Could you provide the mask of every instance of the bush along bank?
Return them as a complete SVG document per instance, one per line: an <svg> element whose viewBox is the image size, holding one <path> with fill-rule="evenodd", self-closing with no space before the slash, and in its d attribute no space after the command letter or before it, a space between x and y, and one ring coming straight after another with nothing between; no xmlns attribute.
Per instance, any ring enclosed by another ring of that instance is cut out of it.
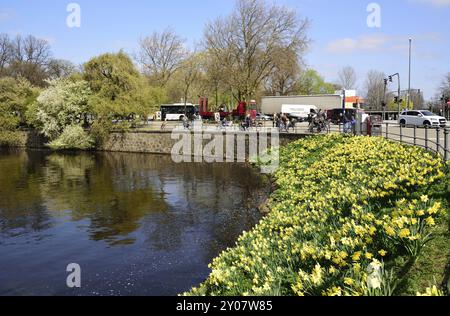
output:
<svg viewBox="0 0 450 316"><path fill-rule="evenodd" d="M258 295L331 295L397 295L410 294L441 295L444 291L435 283L443 280L427 280L427 287L408 289L410 272L433 237L437 225L448 222L448 205L441 190L448 190L448 186L442 186L445 180L444 165L441 159L419 148L400 145L381 138L353 137L338 135L328 135L298 141L280 150L280 168L275 176L278 189L272 194L269 206L271 212L252 231L243 233L234 247L223 252L210 266L212 272L205 282L184 295L214 295L225 296ZM446 249L442 249L444 258Z"/></svg>

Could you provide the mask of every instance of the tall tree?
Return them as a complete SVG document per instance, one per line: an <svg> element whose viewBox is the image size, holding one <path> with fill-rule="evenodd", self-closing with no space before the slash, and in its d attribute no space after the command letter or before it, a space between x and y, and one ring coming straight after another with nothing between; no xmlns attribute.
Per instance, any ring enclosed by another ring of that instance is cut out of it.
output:
<svg viewBox="0 0 450 316"><path fill-rule="evenodd" d="M343 90L344 89L349 90L356 89L356 82L357 80L356 73L353 67L349 66L345 66L338 74L339 78L339 84Z"/></svg>
<svg viewBox="0 0 450 316"><path fill-rule="evenodd" d="M126 117L135 114L145 117L152 112L160 97L161 93L156 89L152 89L136 68L128 55L121 51L116 54L106 54L93 58L84 65L83 79L87 81L93 94L90 100L92 106L99 119L108 119L120 117Z"/></svg>
<svg viewBox="0 0 450 316"><path fill-rule="evenodd" d="M25 123L25 114L28 108L36 99L38 95L37 89L33 88L27 80L23 79L16 79L9 77L0 78L0 130L7 130L11 131L16 129L21 124Z"/></svg>
<svg viewBox="0 0 450 316"><path fill-rule="evenodd" d="M440 95L440 97L443 95L450 97L450 72L447 74L446 74L442 81L439 91Z"/></svg>
<svg viewBox="0 0 450 316"><path fill-rule="evenodd" d="M201 74L202 58L201 54L197 53L192 53L183 63L180 70L182 80L183 88L183 99L185 104L188 102L189 94L193 86L200 78Z"/></svg>
<svg viewBox="0 0 450 316"><path fill-rule="evenodd" d="M12 54L12 48L11 41L8 35L3 33L1 34L0 35L0 76L2 76L6 74L6 68L8 67L11 60Z"/></svg>
<svg viewBox="0 0 450 316"><path fill-rule="evenodd" d="M137 59L143 68L144 73L148 75L153 82L161 86L165 86L174 74L179 68L186 56L186 51L184 46L185 40L175 34L173 30L167 29L161 33L155 32L151 35L141 40L139 44L140 48Z"/></svg>
<svg viewBox="0 0 450 316"><path fill-rule="evenodd" d="M301 68L298 56L296 52L290 49L282 49L280 48L274 52L273 58L274 66L272 71L265 81L265 89L267 94L272 95L279 95L283 96L291 94L298 88L301 70Z"/></svg>
<svg viewBox="0 0 450 316"><path fill-rule="evenodd" d="M46 69L50 60L51 54L50 45L46 40L40 39L30 35L24 38L19 35L11 42L11 55L9 63L9 74L16 78L21 77L25 78L32 84L38 86L44 86L47 78Z"/></svg>
<svg viewBox="0 0 450 316"><path fill-rule="evenodd" d="M263 0L237 0L236 7L230 15L224 18L219 18L206 26L204 42L215 58L215 62L221 65L228 85L232 88L236 100L250 100L275 67L274 56L279 49L290 49L298 54L305 49L308 43L306 32L308 25L308 19L299 19L295 11L282 6L268 4Z"/></svg>
<svg viewBox="0 0 450 316"><path fill-rule="evenodd" d="M385 74L376 70L372 70L368 72L367 77L365 83L365 96L366 104L369 109L376 110L382 110L382 103L385 97L384 94L384 80L387 76Z"/></svg>
<svg viewBox="0 0 450 316"><path fill-rule="evenodd" d="M67 60L59 59L53 59L49 61L47 68L47 75L52 79L64 79L70 77L76 70L76 66L71 62Z"/></svg>
<svg viewBox="0 0 450 316"><path fill-rule="evenodd" d="M314 94L331 94L335 92L336 88L332 83L327 83L324 79L317 71L312 69L309 69L301 73L298 87L297 94L311 95Z"/></svg>
<svg viewBox="0 0 450 316"><path fill-rule="evenodd" d="M37 109L35 126L36 124L42 133L51 140L58 138L67 126L76 125L82 125L84 121L84 115L88 113L89 109L88 101L91 93L87 81L73 81L65 79L56 79L49 82L49 87L41 93L37 99L38 104Z"/></svg>
<svg viewBox="0 0 450 316"><path fill-rule="evenodd" d="M230 95L230 87L227 83L227 79L224 74L221 64L217 63L214 55L207 49L203 54L204 58L205 70L205 81L204 79L205 86L205 90L212 94L214 97L214 101L215 107L218 107L220 102L222 101L222 97L227 91Z"/></svg>
<svg viewBox="0 0 450 316"><path fill-rule="evenodd" d="M410 106L417 110L419 110L424 109L425 103L422 91L421 90L413 89L412 91L411 89L410 100Z"/></svg>

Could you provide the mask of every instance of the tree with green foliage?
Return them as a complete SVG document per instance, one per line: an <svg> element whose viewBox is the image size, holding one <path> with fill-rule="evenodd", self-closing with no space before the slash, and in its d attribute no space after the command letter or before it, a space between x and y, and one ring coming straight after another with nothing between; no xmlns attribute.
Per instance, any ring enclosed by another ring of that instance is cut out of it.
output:
<svg viewBox="0 0 450 316"><path fill-rule="evenodd" d="M14 130L21 124L25 123L25 113L28 107L36 98L38 93L37 89L33 88L27 80L23 79L16 79L8 77L0 78L0 129L7 130Z"/></svg>
<svg viewBox="0 0 450 316"><path fill-rule="evenodd" d="M156 112L159 106L166 98L166 92L164 88L158 87L152 87L144 76L139 73L129 56L122 51L116 53L109 53L93 58L84 65L83 78L88 84L92 93L89 100L95 120L94 121L91 131L98 144L102 143L108 136L110 131L115 128L128 129L138 116L146 121L148 116ZM119 121L122 123L114 125L113 121Z"/></svg>
<svg viewBox="0 0 450 316"><path fill-rule="evenodd" d="M38 90L32 86L26 79L16 79L8 77L0 78L0 145L10 145L16 141L16 136L15 132L20 125L25 125L26 117L25 113L30 106L36 99L38 94Z"/></svg>
<svg viewBox="0 0 450 316"><path fill-rule="evenodd" d="M49 87L40 94L35 105L37 110L34 124L51 142L62 143L58 140L63 134L66 139L73 126L77 126L82 129L85 122L86 115L90 112L90 108L88 102L91 92L87 82L83 81L74 81L66 79L48 80ZM86 149L84 145L86 142L86 137L78 137L78 143L72 141L72 149ZM68 149L66 145L60 149ZM52 146L55 148L58 146ZM71 138L76 139L77 137Z"/></svg>
<svg viewBox="0 0 450 316"><path fill-rule="evenodd" d="M94 147L95 143L92 137L79 125L70 125L66 126L60 136L48 144L50 148L57 150L71 150L73 149L86 150L90 149Z"/></svg>
<svg viewBox="0 0 450 316"><path fill-rule="evenodd" d="M410 110L414 109L414 104L411 100L409 103L409 107L407 104L407 100L403 99L402 98L400 105L400 109L401 111L409 109ZM397 102L393 99L388 103L388 111L392 111L394 112L399 110L399 107Z"/></svg>
<svg viewBox="0 0 450 316"><path fill-rule="evenodd" d="M321 75L317 71L312 69L307 69L300 77L298 94L312 95L313 94L331 94L335 92L336 88L332 83L327 83Z"/></svg>
<svg viewBox="0 0 450 316"><path fill-rule="evenodd" d="M87 81L92 92L93 93L90 100L94 112L99 120L108 120L128 118L133 115L140 115L145 116L154 111L159 100L164 94L161 89L151 88L145 78L139 72L134 65L131 59L124 52L120 51L119 53L115 54L110 53L99 56L92 59L84 65L83 79Z"/></svg>

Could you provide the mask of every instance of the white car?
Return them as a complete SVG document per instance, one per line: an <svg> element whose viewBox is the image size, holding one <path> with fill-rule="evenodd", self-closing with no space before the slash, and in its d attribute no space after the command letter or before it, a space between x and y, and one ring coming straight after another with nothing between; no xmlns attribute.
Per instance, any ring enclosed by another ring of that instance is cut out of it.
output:
<svg viewBox="0 0 450 316"><path fill-rule="evenodd" d="M428 127L446 127L447 121L444 117L439 116L429 111L425 110L415 111L417 110L411 110L409 111L405 111L401 113L399 120L400 125L404 126L411 125L409 126Z"/></svg>
<svg viewBox="0 0 450 316"><path fill-rule="evenodd" d="M259 113L258 113L256 117L257 120L260 121L269 121L273 119L269 116Z"/></svg>

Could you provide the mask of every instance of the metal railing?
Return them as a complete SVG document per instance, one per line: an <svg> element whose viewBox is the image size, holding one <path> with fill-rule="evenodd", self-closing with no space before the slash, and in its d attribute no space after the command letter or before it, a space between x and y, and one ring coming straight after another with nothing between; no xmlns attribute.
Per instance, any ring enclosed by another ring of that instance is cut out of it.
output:
<svg viewBox="0 0 450 316"><path fill-rule="evenodd" d="M449 127L433 127L427 126L423 127L411 126L406 126L398 124L388 123L384 123L383 126L382 133L385 138L405 144L421 147L427 150L440 155L447 161L450 159L450 141L449 137L450 129Z"/></svg>
<svg viewBox="0 0 450 316"><path fill-rule="evenodd" d="M359 135L381 136L391 140L410 145L421 147L425 149L442 155L445 160L450 160L450 138L449 140L450 127L429 127L403 126L395 122L383 122L379 121L373 123L371 127L371 131L368 131L365 123L361 123L358 129L355 125L345 127L343 123L337 124L330 124L324 129L319 132L318 130L311 131L308 123L298 123L288 129L279 129L280 133L317 135L329 133L343 133ZM180 126L180 122L168 122L164 129L161 129L161 122L157 122L143 129L141 128L136 131L170 131L174 128ZM219 131L238 131L242 130L238 124L228 127L221 126L216 123L205 123L203 128L215 129ZM275 128L274 123L270 121L264 122L245 130L249 132L258 132L268 127Z"/></svg>

